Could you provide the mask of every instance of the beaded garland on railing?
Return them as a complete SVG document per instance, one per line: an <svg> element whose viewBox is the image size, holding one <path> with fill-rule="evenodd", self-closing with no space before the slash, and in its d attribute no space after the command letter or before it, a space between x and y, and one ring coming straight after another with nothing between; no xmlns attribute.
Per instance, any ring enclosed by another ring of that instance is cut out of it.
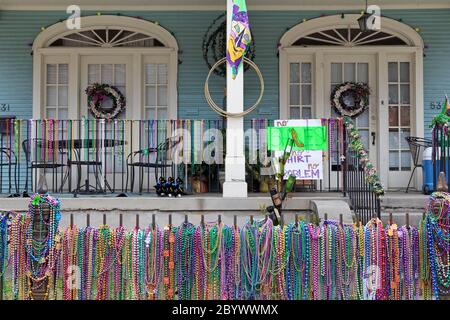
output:
<svg viewBox="0 0 450 320"><path fill-rule="evenodd" d="M436 192L431 195L426 211L426 224L421 226L423 236L421 237L422 251L422 255L421 259L424 259L423 255L427 252L429 259L429 269L424 270L421 275L427 283L431 281L433 295L438 298L441 295L446 295L450 293L450 194L445 192ZM426 276L431 273L431 279Z"/></svg>
<svg viewBox="0 0 450 320"><path fill-rule="evenodd" d="M53 297L56 298L56 285L60 248L60 235L58 232L58 226L60 218L60 201L47 194L43 195L36 194L31 197L28 212L24 214L19 214L15 215L11 222L10 255L12 267L12 288L14 299L34 299L33 294L46 286L45 291L44 298L50 298L50 292L53 286ZM44 233L48 234L43 239L37 238L37 234L41 237Z"/></svg>
<svg viewBox="0 0 450 320"><path fill-rule="evenodd" d="M143 229L127 230L123 227L114 228L107 226L78 228L75 224L60 233L56 232L59 218L59 201L48 196L33 196L28 214L15 214L10 225L0 223L2 244L3 270L10 260L12 275L12 293L14 299L32 299L31 289L48 279L46 297L53 299L76 300L163 300L167 299L194 300L216 299L229 300L273 299L290 300L406 300L437 298L448 291L448 213L450 194L434 193L430 201L425 219L420 222L418 228L411 226L399 227L393 223L384 226L379 219L373 219L365 225L358 224L344 225L328 219L317 225L301 221L282 226L273 226L271 219L250 220L240 228L227 226L220 222L203 223L197 227L187 221L181 225L161 228L156 225ZM50 203L49 235L38 249L30 250L30 233L36 205L43 202ZM9 232L10 246L5 244Z"/></svg>
<svg viewBox="0 0 450 320"><path fill-rule="evenodd" d="M373 219L366 225L345 225L327 220L319 225L309 224L302 221L283 226L273 226L270 218L258 221L248 222L241 228L227 226L222 223L206 223L199 226L186 222L179 226L154 227L127 231L123 227L113 228L102 226L97 229L89 227L79 229L75 226L67 228L62 235L62 258L64 271L71 265L79 267L79 286L74 289L70 281L71 273L62 272L63 299L97 300L147 299L154 300L175 299L186 300L225 299L248 300L252 299L313 300L387 300L431 298L431 293L427 284L428 259L423 244L423 228L407 227L398 227L394 224L384 227L379 219Z"/></svg>

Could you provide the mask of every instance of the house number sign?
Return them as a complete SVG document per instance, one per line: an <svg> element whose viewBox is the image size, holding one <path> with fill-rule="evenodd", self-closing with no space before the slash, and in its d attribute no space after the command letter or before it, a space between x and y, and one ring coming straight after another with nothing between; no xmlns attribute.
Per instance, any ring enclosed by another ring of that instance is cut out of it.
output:
<svg viewBox="0 0 450 320"><path fill-rule="evenodd" d="M8 103L0 103L0 111L3 112L10 111L10 104Z"/></svg>
<svg viewBox="0 0 450 320"><path fill-rule="evenodd" d="M435 109L440 110L441 110L443 106L443 102L433 101L431 102L430 103L430 109L435 110Z"/></svg>

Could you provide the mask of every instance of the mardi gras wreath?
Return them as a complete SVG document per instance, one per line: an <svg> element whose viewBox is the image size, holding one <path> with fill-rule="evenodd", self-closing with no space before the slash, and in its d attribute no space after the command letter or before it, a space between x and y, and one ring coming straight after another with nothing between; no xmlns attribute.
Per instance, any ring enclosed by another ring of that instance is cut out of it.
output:
<svg viewBox="0 0 450 320"><path fill-rule="evenodd" d="M88 106L95 118L100 119L114 119L125 109L126 103L125 97L123 95L116 87L106 84L102 84L96 83L89 86L85 91L88 97ZM103 102L107 99L112 99L112 104L109 106L104 105Z"/></svg>
<svg viewBox="0 0 450 320"><path fill-rule="evenodd" d="M334 89L331 95L331 103L340 116L344 116L355 117L363 113L366 109L368 105L369 101L370 89L368 85L364 83L345 82Z"/></svg>

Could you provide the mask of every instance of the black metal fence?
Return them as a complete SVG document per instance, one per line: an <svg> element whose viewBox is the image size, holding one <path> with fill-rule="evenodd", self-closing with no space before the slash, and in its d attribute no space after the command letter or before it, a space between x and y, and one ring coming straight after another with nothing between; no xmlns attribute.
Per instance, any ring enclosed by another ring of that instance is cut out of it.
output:
<svg viewBox="0 0 450 320"><path fill-rule="evenodd" d="M90 119L74 120L11 120L0 120L0 140L1 146L0 171L0 193L15 195L31 192L44 191L55 193L91 194L100 193L137 193L154 192L154 186L160 177L173 177L182 179L184 189L188 192L220 192L220 172L224 170L221 155L211 145L222 134L224 127L223 121L217 120L94 120Z"/></svg>
<svg viewBox="0 0 450 320"><path fill-rule="evenodd" d="M47 190L55 194L89 194L154 193L154 187L159 177L181 178L186 193L221 193L225 175L226 120L96 120L92 119L70 120L34 120L0 119L0 143L1 147L0 170L0 193L14 195ZM321 119L322 125L327 126L328 149L323 154L324 180L298 180L294 191L324 191L347 192L354 204L355 211L361 212L370 211L376 208L370 195L370 188L364 182L364 173L357 160L346 148L345 131L342 119ZM262 119L244 120L244 138L246 165L246 178L249 192L267 192L269 178L263 169L262 163L271 155L267 153L267 127L275 125L272 120ZM347 161L341 162L344 154Z"/></svg>
<svg viewBox="0 0 450 320"><path fill-rule="evenodd" d="M439 172L445 172L447 186L450 185L450 177L449 173L450 163L450 138L448 128L444 126L440 125L435 125L432 131L432 154L433 176L433 191L437 190Z"/></svg>
<svg viewBox="0 0 450 320"><path fill-rule="evenodd" d="M345 137L345 157L342 158L342 163L344 175L344 195L348 196L351 203L351 207L358 219L363 223L367 223L371 218L376 217L380 218L381 210L380 198L374 191L371 185L367 181L364 166L360 161L359 154L348 147L350 145L350 141L347 130L344 131Z"/></svg>

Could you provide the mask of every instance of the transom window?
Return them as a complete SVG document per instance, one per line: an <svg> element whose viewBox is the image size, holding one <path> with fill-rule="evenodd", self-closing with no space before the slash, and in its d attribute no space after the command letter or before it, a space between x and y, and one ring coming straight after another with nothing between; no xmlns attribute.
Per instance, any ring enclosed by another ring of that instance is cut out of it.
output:
<svg viewBox="0 0 450 320"><path fill-rule="evenodd" d="M293 44L293 46L318 46L322 45L331 46L347 46L351 47L358 46L392 45L406 46L407 43L395 35L380 31L370 31L362 33L359 29L348 27L346 28L336 28L315 32L297 39Z"/></svg>
<svg viewBox="0 0 450 320"><path fill-rule="evenodd" d="M51 43L49 47L104 47L108 48L115 47L164 47L164 44L160 41L152 36L137 32L121 29L110 29L107 27L99 29L94 29L76 32L61 37Z"/></svg>

